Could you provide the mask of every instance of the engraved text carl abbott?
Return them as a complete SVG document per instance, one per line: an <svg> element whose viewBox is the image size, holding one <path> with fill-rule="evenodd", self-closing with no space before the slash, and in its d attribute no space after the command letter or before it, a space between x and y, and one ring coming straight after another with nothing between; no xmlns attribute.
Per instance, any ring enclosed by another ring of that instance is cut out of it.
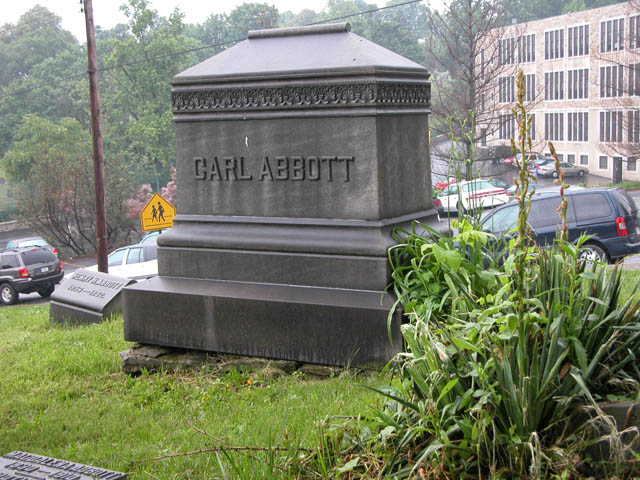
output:
<svg viewBox="0 0 640 480"><path fill-rule="evenodd" d="M258 181L262 182L285 181L303 181L350 182L352 166L355 161L354 156L276 156L270 157L266 156L258 161L240 156L214 156L210 157L194 157L193 161L194 173L195 178L199 180L222 181Z"/></svg>

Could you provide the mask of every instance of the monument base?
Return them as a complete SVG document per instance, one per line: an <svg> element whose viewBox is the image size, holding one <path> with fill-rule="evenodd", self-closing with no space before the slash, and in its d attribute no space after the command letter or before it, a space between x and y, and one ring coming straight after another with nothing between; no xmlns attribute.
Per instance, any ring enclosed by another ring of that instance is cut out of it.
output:
<svg viewBox="0 0 640 480"><path fill-rule="evenodd" d="M378 291L343 289L170 277L158 277L127 287L122 292L125 340L148 344L331 365L381 368L401 349L400 314L393 315L388 329L388 314L394 301L392 296Z"/></svg>

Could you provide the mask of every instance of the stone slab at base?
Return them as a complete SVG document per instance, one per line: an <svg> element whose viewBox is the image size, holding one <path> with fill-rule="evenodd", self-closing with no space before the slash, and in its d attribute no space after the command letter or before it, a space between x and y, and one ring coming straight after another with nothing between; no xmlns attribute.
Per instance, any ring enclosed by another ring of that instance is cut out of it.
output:
<svg viewBox="0 0 640 480"><path fill-rule="evenodd" d="M278 360L223 354L214 354L205 351L181 349L139 344L134 344L132 347L120 353L123 363L122 368L124 373L132 375L138 375L144 372L172 371L192 369L209 368L223 374L233 371L241 371L261 376L265 379L275 378L299 372L309 377L316 378L326 378L338 375L346 370L340 368L313 364L309 364L288 360Z"/></svg>
<svg viewBox="0 0 640 480"><path fill-rule="evenodd" d="M377 368L384 366L401 348L400 321L399 315L394 316L389 330L394 343L390 343L387 325L388 313L393 304L392 296L375 291L355 290L167 277L157 277L144 282L126 287L122 293L125 340L147 344L295 361L317 364Z"/></svg>

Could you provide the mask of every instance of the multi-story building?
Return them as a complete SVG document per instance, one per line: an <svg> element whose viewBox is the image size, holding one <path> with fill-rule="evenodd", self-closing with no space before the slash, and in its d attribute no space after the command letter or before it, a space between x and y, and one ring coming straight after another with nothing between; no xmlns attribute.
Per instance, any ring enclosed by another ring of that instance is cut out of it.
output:
<svg viewBox="0 0 640 480"><path fill-rule="evenodd" d="M618 180L640 180L640 40L640 0L633 0L613 5L510 26L494 30L484 50L493 53L481 55L503 67L482 94L481 111L484 124L477 125L485 135L481 142L490 145L509 143L511 137L517 137L517 123L512 111L516 97L516 73L521 69L524 76L526 109L531 120L534 151L549 152L547 141L552 141L561 159L588 167L591 174ZM479 62L479 72L484 68Z"/></svg>

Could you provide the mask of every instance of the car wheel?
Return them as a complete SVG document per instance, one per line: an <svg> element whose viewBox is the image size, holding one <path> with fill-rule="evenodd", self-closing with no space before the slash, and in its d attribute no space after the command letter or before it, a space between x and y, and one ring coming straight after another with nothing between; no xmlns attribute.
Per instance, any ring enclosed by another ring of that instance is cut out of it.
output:
<svg viewBox="0 0 640 480"><path fill-rule="evenodd" d="M50 297L53 292L54 292L55 287L54 285L50 285L46 287L38 290L37 292L41 297L45 298Z"/></svg>
<svg viewBox="0 0 640 480"><path fill-rule="evenodd" d="M585 171L583 170L579 170L578 173L579 177L584 177L585 173Z"/></svg>
<svg viewBox="0 0 640 480"><path fill-rule="evenodd" d="M0 302L7 305L11 305L17 302L19 294L10 284L7 283L0 285Z"/></svg>
<svg viewBox="0 0 640 480"><path fill-rule="evenodd" d="M608 260L606 252L600 247L594 244L585 244L581 249L579 256L579 260L586 262L588 264L596 263L597 262L602 263L606 263Z"/></svg>
<svg viewBox="0 0 640 480"><path fill-rule="evenodd" d="M555 170L552 174L553 179L554 178L558 178L559 177L559 173L556 171Z"/></svg>
<svg viewBox="0 0 640 480"><path fill-rule="evenodd" d="M458 201L457 206L457 211L459 216L462 215L466 214L466 210L462 202L460 201Z"/></svg>

